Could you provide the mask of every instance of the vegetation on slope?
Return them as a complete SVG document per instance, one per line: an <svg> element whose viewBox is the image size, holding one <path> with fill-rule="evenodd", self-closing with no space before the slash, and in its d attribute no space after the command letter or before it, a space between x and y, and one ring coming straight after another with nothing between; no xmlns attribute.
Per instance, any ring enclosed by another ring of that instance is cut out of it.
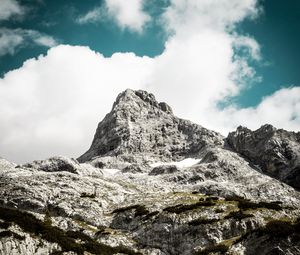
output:
<svg viewBox="0 0 300 255"><path fill-rule="evenodd" d="M31 214L16 209L4 208L0 207L0 218L4 221L8 222L12 222L16 224L23 229L24 232L32 234L48 241L52 243L57 243L61 247L62 251L55 252L56 254L69 251L74 251L76 254L83 255L85 251L93 254L106 255L121 253L133 255L140 254L134 251L124 247L111 247L107 245L99 243L87 235L81 232L75 231L65 231L57 227L51 225L48 220L46 221L42 221L38 219ZM4 233L6 236L10 233ZM82 242L78 242L79 239Z"/></svg>

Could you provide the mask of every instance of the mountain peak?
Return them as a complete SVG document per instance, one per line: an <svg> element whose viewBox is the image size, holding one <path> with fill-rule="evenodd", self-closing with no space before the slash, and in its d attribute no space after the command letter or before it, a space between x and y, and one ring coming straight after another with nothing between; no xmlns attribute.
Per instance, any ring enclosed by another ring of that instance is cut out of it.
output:
<svg viewBox="0 0 300 255"><path fill-rule="evenodd" d="M125 91L119 94L114 104L113 105L113 109L117 110L121 108L123 108L127 109L131 107L136 108L155 108L164 112L172 114L172 110L170 106L164 102L158 102L153 94L143 90L138 90L126 89ZM139 107L134 107L133 103L137 105L134 105Z"/></svg>
<svg viewBox="0 0 300 255"><path fill-rule="evenodd" d="M160 103L156 100L154 95L142 90L135 90L128 89L119 94L111 110L99 124L97 129L90 149L78 159L81 162L89 161L96 157L103 156L114 156L130 154L143 154L144 157L159 159L181 159L188 155L199 153L202 147L208 144L223 144L223 138L220 134L206 129L189 121L180 119L173 115L171 107L165 103Z"/></svg>

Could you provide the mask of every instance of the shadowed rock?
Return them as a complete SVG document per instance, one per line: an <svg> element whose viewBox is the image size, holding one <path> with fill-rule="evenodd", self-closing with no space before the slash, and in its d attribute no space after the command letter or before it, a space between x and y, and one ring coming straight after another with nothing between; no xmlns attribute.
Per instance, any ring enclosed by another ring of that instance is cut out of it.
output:
<svg viewBox="0 0 300 255"><path fill-rule="evenodd" d="M154 168L150 171L149 175L158 175L174 173L179 171L179 170L176 166L172 165L160 165L162 166L158 166Z"/></svg>
<svg viewBox="0 0 300 255"><path fill-rule="evenodd" d="M57 157L52 157L48 159L44 160L39 160L31 162L33 163L28 163L21 166L27 168L32 168L38 170L48 172L58 172L65 171L73 173L77 173L77 169L79 168L79 164L76 160L61 156L55 156Z"/></svg>
<svg viewBox="0 0 300 255"><path fill-rule="evenodd" d="M285 182L294 187L300 189L300 133L291 132L281 129L277 129L270 125L265 125L255 131L251 131L250 129L239 126L235 132L229 133L227 140L228 144L237 152L244 156L253 164L258 165L263 172L280 180Z"/></svg>

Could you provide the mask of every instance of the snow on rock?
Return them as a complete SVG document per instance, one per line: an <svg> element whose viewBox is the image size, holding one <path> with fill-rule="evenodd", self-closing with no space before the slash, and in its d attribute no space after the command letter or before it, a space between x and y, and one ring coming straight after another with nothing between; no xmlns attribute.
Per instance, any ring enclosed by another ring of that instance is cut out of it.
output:
<svg viewBox="0 0 300 255"><path fill-rule="evenodd" d="M179 168L185 168L190 167L197 164L201 161L201 159L193 158L187 158L181 161L175 162L159 162L150 164L151 167L156 167L164 165L171 165L175 166Z"/></svg>

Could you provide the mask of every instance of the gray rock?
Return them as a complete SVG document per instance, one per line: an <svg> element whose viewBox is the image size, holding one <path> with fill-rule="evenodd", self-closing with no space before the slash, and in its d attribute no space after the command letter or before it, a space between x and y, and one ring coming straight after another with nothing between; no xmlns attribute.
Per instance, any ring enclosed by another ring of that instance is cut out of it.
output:
<svg viewBox="0 0 300 255"><path fill-rule="evenodd" d="M246 157L252 164L257 165L265 173L287 183L292 186L299 189L300 187L300 132L297 133L293 132L289 132L282 129L277 129L270 125L265 125L255 131L252 131L244 127L238 127L236 131L229 134L227 140L228 144L237 152Z"/></svg>
<svg viewBox="0 0 300 255"><path fill-rule="evenodd" d="M170 107L165 103L158 103L155 99L154 95L145 91L134 91L129 89L119 95L113 106L112 110L99 124L90 149L84 154L78 158L79 162L83 162L90 161L97 157L126 155L141 155L150 159L161 160L179 160L189 156L198 155L206 146L221 146L223 143L223 137L218 133L206 129L189 121L180 119L174 116Z"/></svg>
<svg viewBox="0 0 300 255"><path fill-rule="evenodd" d="M79 164L76 160L61 156L55 156L57 157L52 157L48 159L44 160L33 161L32 163L28 163L21 166L23 167L28 168L32 168L38 170L48 172L56 172L65 171L73 173L77 173L77 169L79 168ZM16 166L19 167L21 167L20 166Z"/></svg>
<svg viewBox="0 0 300 255"><path fill-rule="evenodd" d="M122 169L122 172L125 173L140 173L145 172L145 168L144 168L140 165L136 164L132 164L130 165L129 165Z"/></svg>
<svg viewBox="0 0 300 255"><path fill-rule="evenodd" d="M179 169L174 165L160 165L162 166L158 166L154 168L150 171L149 175L156 175L169 174L174 173L179 171Z"/></svg>

